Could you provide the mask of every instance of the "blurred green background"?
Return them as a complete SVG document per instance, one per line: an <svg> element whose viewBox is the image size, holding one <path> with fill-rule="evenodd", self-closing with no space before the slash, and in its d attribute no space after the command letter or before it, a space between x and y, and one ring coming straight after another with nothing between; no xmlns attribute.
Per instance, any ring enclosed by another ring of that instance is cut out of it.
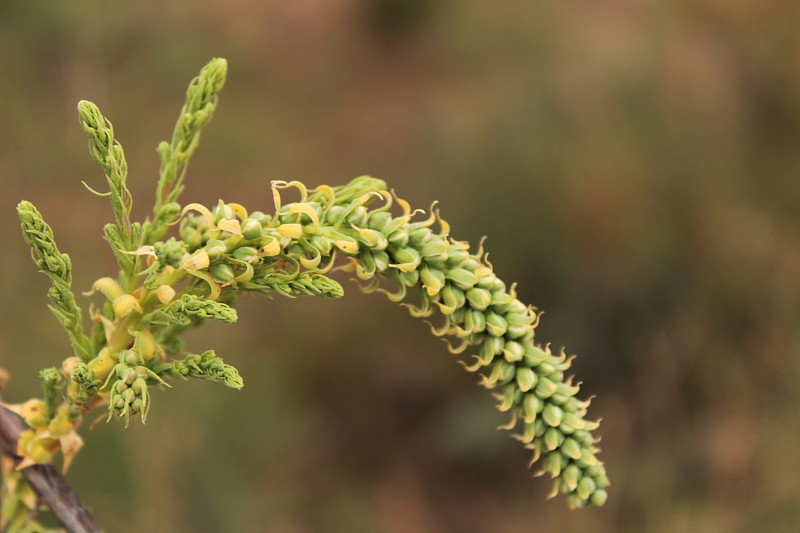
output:
<svg viewBox="0 0 800 533"><path fill-rule="evenodd" d="M589 415L605 419L599 433L612 485L605 508L568 512L564 500L544 502L550 482L529 477L527 451L494 427L504 421L489 397L422 324L378 295L364 296L350 283L344 301L243 299L236 326L211 324L191 336L190 348L213 348L241 369L247 386L240 393L206 383L178 383L170 393L157 392L148 425L101 424L91 431L69 477L109 531L240 532L565 532L795 531L800 519L800 356L800 31L800 3L714 0L666 2L375 0L61 2L30 0L0 3L0 227L6 227L1 282L0 364L13 374L6 395L17 402L39 393L35 372L66 357L69 345L45 307L47 279L36 273L17 228L14 206L22 198L36 202L74 262L77 290L84 290L115 265L99 231L112 214L106 202L87 193L80 180L102 189L102 171L89 157L74 107L79 98L91 99L110 117L127 154L136 214L149 213L157 170L156 142L169 137L188 82L210 57L224 56L231 66L221 103L190 168L185 201L215 202L218 197L269 210L269 179L338 184L363 173L383 177L416 207L437 198L456 238L476 241L485 233L497 273L519 284L520 297L546 311L537 336L580 355L573 366L586 394L597 394Z"/></svg>

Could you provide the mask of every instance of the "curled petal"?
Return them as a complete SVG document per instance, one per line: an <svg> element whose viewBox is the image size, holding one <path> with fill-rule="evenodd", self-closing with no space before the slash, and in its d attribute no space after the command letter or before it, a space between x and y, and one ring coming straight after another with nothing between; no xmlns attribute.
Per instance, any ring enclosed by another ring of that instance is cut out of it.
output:
<svg viewBox="0 0 800 533"><path fill-rule="evenodd" d="M205 218L209 228L215 231L216 227L213 215L209 209L203 205L198 203L190 203L183 208L181 212L181 216L173 224L177 223L182 218L190 211L197 211Z"/></svg>
<svg viewBox="0 0 800 533"><path fill-rule="evenodd" d="M189 274L203 280L208 284L210 291L209 299L216 300L219 296L221 292L221 288L219 284L215 281L213 277L209 272L199 271L189 271Z"/></svg>
<svg viewBox="0 0 800 533"><path fill-rule="evenodd" d="M319 230L320 224L319 216L316 210L309 205L304 203L296 203L291 205L288 211L288 214L298 214L297 222L301 223L301 217L304 213L311 221L311 229L308 233L315 233Z"/></svg>
<svg viewBox="0 0 800 533"><path fill-rule="evenodd" d="M182 266L186 271L191 272L207 268L210 264L210 259L208 253L203 249L194 253L194 254L183 261Z"/></svg>
<svg viewBox="0 0 800 533"><path fill-rule="evenodd" d="M239 220L227 218L223 218L218 222L217 226L219 230L226 231L232 234L237 235L241 235L242 232L241 227Z"/></svg>
<svg viewBox="0 0 800 533"><path fill-rule="evenodd" d="M227 205L236 216L243 220L248 217L248 212L246 208L240 204L236 203L229 203L225 205Z"/></svg>

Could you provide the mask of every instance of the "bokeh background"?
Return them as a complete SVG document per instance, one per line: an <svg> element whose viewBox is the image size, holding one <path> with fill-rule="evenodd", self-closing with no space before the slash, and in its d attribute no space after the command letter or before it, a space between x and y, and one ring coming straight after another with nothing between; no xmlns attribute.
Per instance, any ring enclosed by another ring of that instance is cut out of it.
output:
<svg viewBox="0 0 800 533"><path fill-rule="evenodd" d="M568 1L371 0L62 2L29 0L0 3L0 226L5 228L0 286L0 364L12 373L7 398L22 401L40 390L35 371L67 356L68 344L45 307L46 278L36 273L17 228L14 206L22 198L36 202L73 258L77 290L86 289L115 265L99 231L112 214L106 202L87 193L80 180L102 188L102 173L88 155L74 106L83 97L101 105L126 149L137 215L149 213L158 166L155 144L169 137L189 79L214 55L229 59L229 77L218 110L191 165L185 201L215 202L218 197L269 210L268 179L337 184L364 173L383 177L416 207L437 199L457 238L476 241L485 233L494 265L504 279L518 281L520 297L546 311L537 336L580 355L574 366L586 395L596 394L590 414L605 419L599 433L613 487L605 508L568 512L564 500L544 501L550 482L529 477L527 452L494 426L504 422L490 398L421 323L378 295L363 296L352 283L342 301L245 299L236 326L211 324L191 336L190 348L213 348L239 367L247 384L241 393L206 383L180 383L168 393L157 392L147 425L101 424L91 431L69 477L110 532L564 532L794 531L800 521L800 328L800 2Z"/></svg>

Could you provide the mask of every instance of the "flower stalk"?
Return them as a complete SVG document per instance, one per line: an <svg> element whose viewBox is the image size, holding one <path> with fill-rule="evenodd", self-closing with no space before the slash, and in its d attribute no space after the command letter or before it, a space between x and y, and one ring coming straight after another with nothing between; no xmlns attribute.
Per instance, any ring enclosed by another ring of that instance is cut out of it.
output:
<svg viewBox="0 0 800 533"><path fill-rule="evenodd" d="M553 494L565 494L570 508L604 504L609 483L593 434L599 423L587 418L589 401L578 399L579 386L568 373L573 358L536 342L535 329L541 314L518 299L515 288L498 278L482 247L454 239L434 203L426 214L388 190L384 181L364 175L341 187L324 185L311 189L299 182L272 181L272 214L221 200L216 206L178 203L190 157L198 145L201 131L214 113L228 66L223 59L214 59L192 80L171 141L159 144L161 160L153 217L140 223L130 220L132 199L126 184L128 172L123 149L115 138L112 125L94 104L82 100L78 106L80 122L89 139L89 152L106 174L115 221L104 228L105 236L120 266L119 274L98 279L88 294L97 300L88 313L94 325L90 338L83 333L82 315L71 289L71 261L58 250L51 229L31 202L21 202L18 207L24 238L31 245L35 264L51 279L51 309L67 332L75 355L41 372L44 396L11 407L29 426L20 434L12 451L21 458L4 476L4 494L22 503L27 490L15 471L49 463L60 453L65 471L83 444L77 432L85 414L104 406L108 419L121 418L126 426L137 417L144 423L152 406L154 390L168 388L175 378L216 381L236 390L245 385L238 371L209 349L199 354L186 350L180 334L210 319L232 324L238 317L234 304L243 292L274 294L291 298L306 295L337 299L345 292L331 274L341 270L353 273L365 292L381 292L430 324L432 334L447 339L450 352L471 356L461 361L468 371L481 374L481 385L493 391L500 410L509 414L508 428L554 481ZM282 200L285 189L296 189L301 199L290 203ZM20 510L2 509L0 516L9 525ZM170 227L177 225L175 236L166 237Z"/></svg>

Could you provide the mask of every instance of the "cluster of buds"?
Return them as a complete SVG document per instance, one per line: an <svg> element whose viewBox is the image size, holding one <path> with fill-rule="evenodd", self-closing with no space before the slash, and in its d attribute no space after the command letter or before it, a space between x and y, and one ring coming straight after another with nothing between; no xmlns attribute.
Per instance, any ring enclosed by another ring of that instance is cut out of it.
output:
<svg viewBox="0 0 800 533"><path fill-rule="evenodd" d="M109 411L108 420L115 416L124 419L127 428L131 417L140 414L143 423L145 422L150 405L150 396L148 390L148 380L163 386L170 387L166 382L153 371L145 366L142 356L133 350L123 350L117 356L120 362L113 368L102 388L110 391L108 401Z"/></svg>
<svg viewBox="0 0 800 533"><path fill-rule="evenodd" d="M194 354L186 356L183 360L174 361L158 369L162 373L185 379L191 378L221 382L231 388L240 389L244 386L243 381L237 369L227 364L211 349L201 354Z"/></svg>
<svg viewBox="0 0 800 533"><path fill-rule="evenodd" d="M542 471L554 479L554 494L566 493L570 506L603 505L609 482L602 464L597 458L596 440L591 433L599 424L585 418L590 401L577 399L579 388L567 374L572 358L536 344L533 336L540 314L517 299L514 285L509 287L497 277L481 246L473 253L468 243L450 238L448 225L432 205L430 216L417 222L408 203L388 192L383 181L363 176L342 187L321 186L310 193L301 182L274 182L275 216L249 215L241 205L220 203L212 210L196 205L188 207L202 216L185 216L181 227L190 257L207 256L209 261L203 264L212 299L231 290L270 290L284 295L286 286L306 276L317 276L332 287L335 282L324 275L332 269L337 253L350 259L345 267L366 283L364 291L384 291L393 301L404 302L413 288L419 293L417 305L404 304L415 317L429 318L438 311L444 318L442 326L431 326L434 334L452 339L447 343L452 353L474 350L473 363L463 365L471 372L482 372L482 385L497 392L499 410L511 413L506 430L522 425L516 437L534 452L533 462L542 457ZM300 192L300 201L283 205L279 189L294 187ZM397 286L390 293L380 285L389 279ZM231 275L219 276L220 265L229 265ZM247 253L246 267L234 261ZM392 214L391 206L398 203L401 212ZM371 203L380 200L382 204L372 209Z"/></svg>

